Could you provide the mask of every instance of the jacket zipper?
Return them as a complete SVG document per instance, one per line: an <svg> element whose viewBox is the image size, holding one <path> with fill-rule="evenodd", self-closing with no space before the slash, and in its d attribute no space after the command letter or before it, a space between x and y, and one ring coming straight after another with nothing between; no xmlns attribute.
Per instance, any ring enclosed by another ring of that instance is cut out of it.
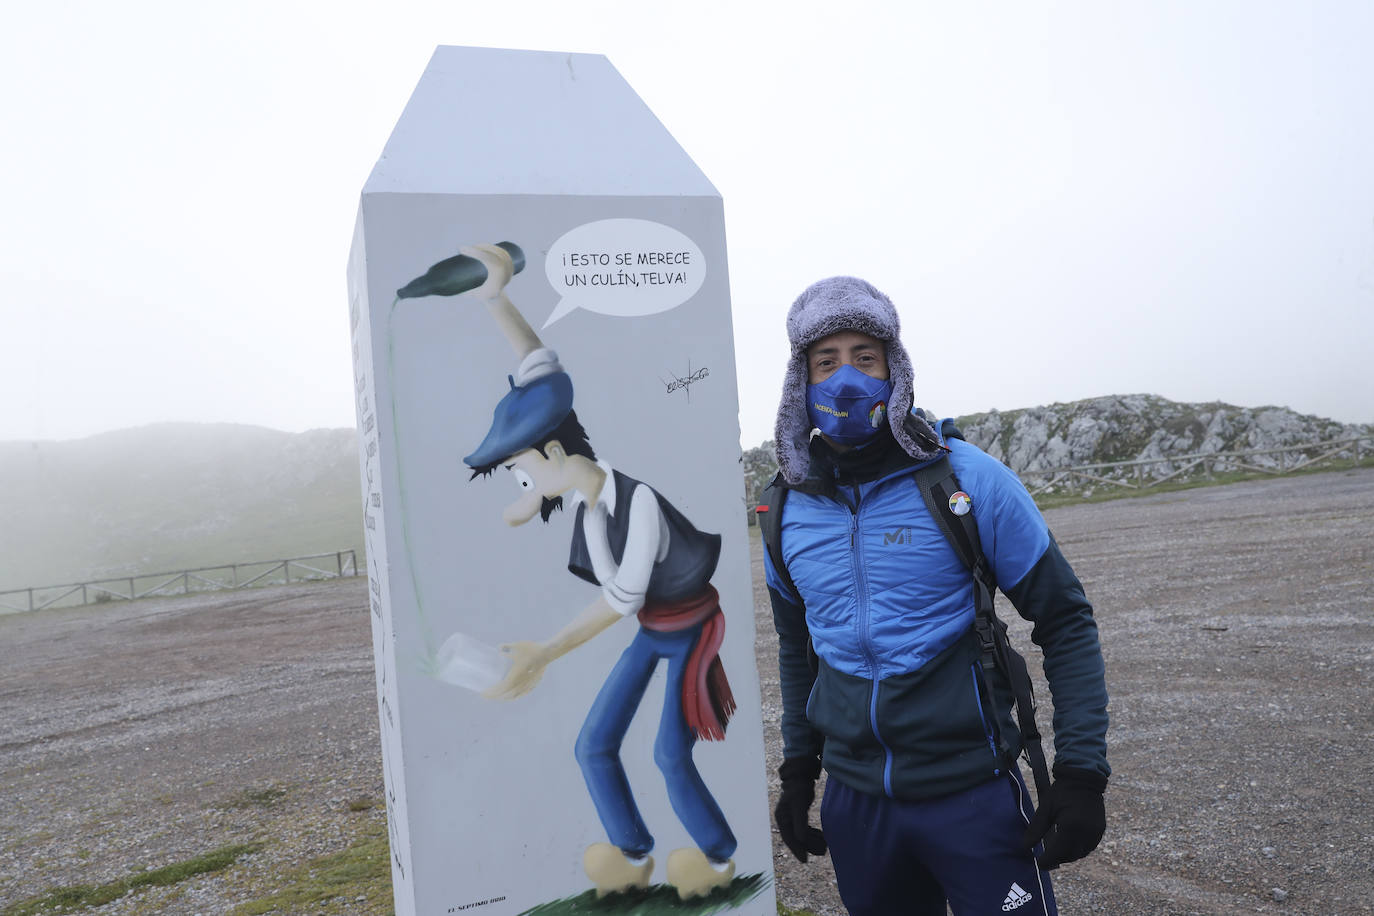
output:
<svg viewBox="0 0 1374 916"><path fill-rule="evenodd" d="M854 500L850 507L851 559L852 571L856 588L856 600L858 612L858 639L870 671L870 689L869 722L876 741L883 750L883 775L882 780L885 794L892 798L891 774L893 763L893 753L884 740L878 724L878 698L880 682L877 658L872 645L870 626L870 607L868 583L864 570L862 540L859 536L859 515L861 504L860 487L856 482L853 486Z"/></svg>
<svg viewBox="0 0 1374 916"><path fill-rule="evenodd" d="M871 671L869 717L871 729L884 754L883 777L884 792L889 797L894 797L891 782L893 762L893 754L879 730L877 713L879 684L877 664L870 637L869 626L867 580L861 563L862 543L859 536L860 485L856 482L853 486L854 501L852 505L845 504L850 511L851 557L852 574L856 585L859 619L859 643ZM908 475L926 464L938 460L938 456L929 461L891 473L871 483L870 490L890 480ZM806 706L808 717L815 686L808 697ZM843 498L835 502L848 503ZM838 486L838 472L835 479Z"/></svg>
<svg viewBox="0 0 1374 916"><path fill-rule="evenodd" d="M1001 771L1000 764L1001 759L997 749L996 739L993 730L988 721L986 712L984 707L980 685L980 661L975 661L970 668L972 678L973 694L975 702L986 739L994 760L994 775L1000 775Z"/></svg>

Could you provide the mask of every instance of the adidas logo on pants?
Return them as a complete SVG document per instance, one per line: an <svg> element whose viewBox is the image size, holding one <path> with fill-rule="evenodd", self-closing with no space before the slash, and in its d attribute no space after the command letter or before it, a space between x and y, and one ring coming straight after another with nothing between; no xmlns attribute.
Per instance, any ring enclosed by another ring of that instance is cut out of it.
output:
<svg viewBox="0 0 1374 916"><path fill-rule="evenodd" d="M1033 896L1027 892L1016 883L1013 883L1009 893L1005 899L1002 906L1002 910L1008 912L1014 910L1031 901Z"/></svg>

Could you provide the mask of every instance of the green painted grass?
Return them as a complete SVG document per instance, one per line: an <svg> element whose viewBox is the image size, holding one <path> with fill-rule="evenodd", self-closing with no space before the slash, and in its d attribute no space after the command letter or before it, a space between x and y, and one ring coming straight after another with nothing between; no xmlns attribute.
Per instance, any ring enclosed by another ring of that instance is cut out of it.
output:
<svg viewBox="0 0 1374 916"><path fill-rule="evenodd" d="M282 875L280 889L266 896L239 905L232 912L233 916L258 916L270 913L297 913L306 910L317 913L345 913L355 916L392 913L392 890L389 849L385 822L375 821L366 825L350 845L339 852L314 859Z"/></svg>
<svg viewBox="0 0 1374 916"><path fill-rule="evenodd" d="M616 916L659 916L663 914L710 914L737 908L757 896L767 888L769 879L761 873L734 878L730 885L717 889L705 896L683 901L672 886L659 884L642 890L612 894L599 899L593 889L574 896L539 905L524 912L520 916L579 916L590 913L616 914Z"/></svg>
<svg viewBox="0 0 1374 916"><path fill-rule="evenodd" d="M100 885L78 885L53 889L44 894L10 904L0 911L0 916L41 916L69 913L100 906L113 901L132 891L145 887L172 885L197 875L223 870L243 856L261 849L261 844L241 844L222 847L191 859L149 871L135 873L116 881Z"/></svg>

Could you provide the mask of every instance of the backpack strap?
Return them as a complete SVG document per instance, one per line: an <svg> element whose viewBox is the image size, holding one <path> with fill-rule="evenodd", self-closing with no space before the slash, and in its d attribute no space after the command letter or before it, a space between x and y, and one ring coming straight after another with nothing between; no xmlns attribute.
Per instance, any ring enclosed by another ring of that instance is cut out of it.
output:
<svg viewBox="0 0 1374 916"><path fill-rule="evenodd" d="M760 505L767 506L767 511L757 514L764 547L775 571L790 592L799 598L800 594L788 570L781 551L781 534L783 506L789 491L787 487L779 485L780 474L760 494ZM815 652L813 641L808 633L806 651L808 665L814 676L819 670L819 659Z"/></svg>
<svg viewBox="0 0 1374 916"><path fill-rule="evenodd" d="M1009 643L1006 624L997 617L994 607L995 577L983 552L970 498L962 489L947 457L942 457L915 470L915 481L932 516L962 562L972 574L975 592L975 628L982 654L981 661L984 672L1000 668L1012 688L1024 753L1032 771L1039 798L1047 798L1051 786L1041 735L1035 722L1035 701L1032 683L1023 657ZM963 439L947 420L944 426L947 437ZM988 689L989 701L993 702L992 691ZM956 513L956 505L964 510Z"/></svg>
<svg viewBox="0 0 1374 916"><path fill-rule="evenodd" d="M795 585L782 558L780 540L783 506L789 489L780 485L776 476L764 489L760 495L760 505L768 507L761 513L756 512L764 546L775 571L792 592L796 593Z"/></svg>

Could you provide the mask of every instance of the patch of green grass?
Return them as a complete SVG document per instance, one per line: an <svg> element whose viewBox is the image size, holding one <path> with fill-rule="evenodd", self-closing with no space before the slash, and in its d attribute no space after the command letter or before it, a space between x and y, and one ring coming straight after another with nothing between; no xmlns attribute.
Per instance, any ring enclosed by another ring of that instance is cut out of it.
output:
<svg viewBox="0 0 1374 916"><path fill-rule="evenodd" d="M598 899L593 889L574 896L542 904L524 912L520 916L578 916L589 913L605 913L620 916L658 916L662 914L709 914L737 908L760 894L768 885L769 878L761 873L735 878L728 886L716 889L706 896L682 900L675 889L667 885L656 885L640 890L608 895Z"/></svg>
<svg viewBox="0 0 1374 916"><path fill-rule="evenodd" d="M1370 463L1368 459L1357 464L1353 461L1328 462L1318 466L1275 474L1245 471L1216 472L1210 477L1203 475L1175 480L1154 486L1139 489L1101 484L1093 484L1093 493L1088 496L1064 493L1054 494L1041 494L1034 497L1037 505L1041 510L1085 503L1095 503L1124 498L1130 498L1160 493L1167 493L1255 480L1263 480L1346 471L1361 467L1368 467Z"/></svg>
<svg viewBox="0 0 1374 916"><path fill-rule="evenodd" d="M231 796L223 803L223 807L232 808L246 808L250 807L269 808L273 807L287 795L287 789L274 785L261 786L245 788Z"/></svg>
<svg viewBox="0 0 1374 916"><path fill-rule="evenodd" d="M231 865L242 856L261 849L261 844L241 844L222 847L189 860L149 871L137 873L103 885L79 885L53 889L44 894L10 904L0 911L0 916L43 916L47 914L73 913L79 910L101 906L140 888L155 886L169 886L197 875L221 870Z"/></svg>
<svg viewBox="0 0 1374 916"><path fill-rule="evenodd" d="M787 907L778 902L776 909L779 916L817 916L811 911L794 909Z"/></svg>
<svg viewBox="0 0 1374 916"><path fill-rule="evenodd" d="M352 844L340 852L316 858L282 875L285 886L270 895L241 904L232 911L233 916L259 916L266 913L330 912L347 913L351 916L391 913L392 893L389 846L384 822L376 821L369 824Z"/></svg>
<svg viewBox="0 0 1374 916"><path fill-rule="evenodd" d="M377 799L366 797L358 797L348 800L346 807L351 812L360 812L369 810L375 807L378 803Z"/></svg>

